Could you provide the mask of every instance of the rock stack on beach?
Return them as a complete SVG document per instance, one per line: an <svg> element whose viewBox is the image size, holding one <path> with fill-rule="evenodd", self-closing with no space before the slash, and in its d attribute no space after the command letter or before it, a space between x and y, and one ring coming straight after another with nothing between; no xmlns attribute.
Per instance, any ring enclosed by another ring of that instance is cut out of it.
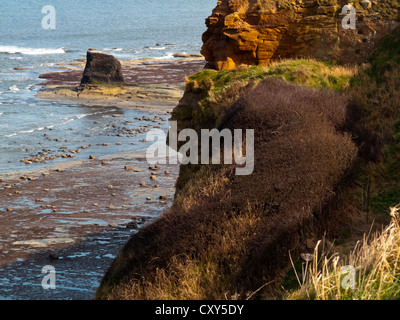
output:
<svg viewBox="0 0 400 320"><path fill-rule="evenodd" d="M146 111L172 111L184 94L184 78L203 69L206 61L197 54L185 54L172 60L149 59L127 60L118 61L114 56L89 48L84 70L73 70L41 74L39 78L47 80L41 84L45 88L37 93L37 99L48 101L56 101L91 106L108 106L140 109Z"/></svg>
<svg viewBox="0 0 400 320"><path fill-rule="evenodd" d="M87 57L85 69L82 76L81 85L90 84L97 84L101 83L110 84L123 84L124 82L121 63L113 56L90 48L87 52Z"/></svg>

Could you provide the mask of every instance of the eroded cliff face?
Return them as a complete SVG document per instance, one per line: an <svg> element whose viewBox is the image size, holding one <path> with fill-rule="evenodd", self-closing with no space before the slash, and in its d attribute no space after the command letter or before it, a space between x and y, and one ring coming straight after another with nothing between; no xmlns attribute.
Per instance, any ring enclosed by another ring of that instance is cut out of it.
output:
<svg viewBox="0 0 400 320"><path fill-rule="evenodd" d="M208 67L219 70L224 69L231 69L241 64L267 65L270 61L285 58L313 58L319 60L336 60L343 63L353 63L365 61L375 49L382 38L399 26L399 5L397 1L385 0L356 0L352 2L344 0L220 0L210 17L206 19L207 30L203 35L203 43L202 53L208 62ZM356 10L356 29L346 29L342 27L342 21L347 13L342 13L342 8L348 4L352 4Z"/></svg>

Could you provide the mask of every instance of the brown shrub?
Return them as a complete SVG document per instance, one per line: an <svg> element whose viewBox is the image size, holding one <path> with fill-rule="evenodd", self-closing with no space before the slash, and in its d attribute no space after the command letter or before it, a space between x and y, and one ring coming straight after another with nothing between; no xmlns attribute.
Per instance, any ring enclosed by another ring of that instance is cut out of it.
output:
<svg viewBox="0 0 400 320"><path fill-rule="evenodd" d="M267 79L253 89L249 87L247 92L233 104L220 124L219 129L255 129L255 168L253 174L246 176L234 176L234 165L215 165L205 166L192 175L193 179L202 179L203 183L191 182L190 178L182 182L180 194L185 195L162 217L133 236L121 252L104 278L97 294L97 298L134 299L223 299L233 296L245 298L269 281L274 281L277 286L281 270L289 265L288 249L298 253L306 240L320 235L329 228L330 224L337 222L332 209L339 189L357 157L358 149L355 142L361 146L364 138L371 135L361 127L357 127L362 136L355 136L351 131L357 124L357 115L355 107L347 97L326 91L309 89L289 84L276 79Z"/></svg>

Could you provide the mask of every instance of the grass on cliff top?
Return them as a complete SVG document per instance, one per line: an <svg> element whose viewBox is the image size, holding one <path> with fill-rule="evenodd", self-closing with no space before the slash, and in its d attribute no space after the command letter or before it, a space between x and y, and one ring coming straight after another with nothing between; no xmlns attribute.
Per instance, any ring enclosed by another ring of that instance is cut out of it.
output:
<svg viewBox="0 0 400 320"><path fill-rule="evenodd" d="M251 66L241 65L232 70L225 70L219 71L208 69L203 70L191 76L186 79L186 90L194 92L202 97L198 104L198 108L194 109L192 107L184 108L182 112L189 112L194 124L200 128L217 127L220 120L233 101L240 97L243 91L248 86L255 86L263 80L270 77L279 78L288 82L316 89L325 88L336 92L340 92L349 87L352 79L358 70L358 67L344 67L331 62L323 62L311 60L286 60L274 63L269 66ZM186 117L183 113L177 118Z"/></svg>
<svg viewBox="0 0 400 320"><path fill-rule="evenodd" d="M285 60L285 61L274 63L267 67L261 66L239 66L232 70L225 70L219 71L208 69L203 70L189 77L187 83L196 82L201 83L208 82L212 82L212 89L215 91L224 90L226 87L239 82L244 84L253 81L258 82L270 76L274 77L281 78L287 81L314 88L327 88L336 91L340 91L349 86L351 80L357 71L357 68L350 68L337 65L331 62L322 62L314 60Z"/></svg>

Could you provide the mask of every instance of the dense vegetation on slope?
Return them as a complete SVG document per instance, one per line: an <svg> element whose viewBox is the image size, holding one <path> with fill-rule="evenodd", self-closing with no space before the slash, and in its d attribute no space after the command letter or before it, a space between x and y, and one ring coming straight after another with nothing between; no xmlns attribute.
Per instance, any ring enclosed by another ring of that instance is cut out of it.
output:
<svg viewBox="0 0 400 320"><path fill-rule="evenodd" d="M335 243L332 248L339 256L346 256L355 241L371 228L372 219L377 227L390 221L389 208L400 201L399 182L400 168L398 164L400 135L398 51L390 52L399 39L398 34L388 38L368 65L350 68L314 61L297 60L285 61L268 67L242 66L230 71L205 70L188 78L185 95L173 115L181 128L254 128L256 141L254 174L247 176L234 176L234 165L182 165L177 185L177 196L173 207L159 219L135 234L117 257L98 290L97 299L181 299L274 298L282 296L281 285L288 291L296 288L290 258L301 268L301 253L313 251L317 241L323 237ZM324 297L312 295L294 294L290 297ZM331 294L328 298L342 298Z"/></svg>
<svg viewBox="0 0 400 320"><path fill-rule="evenodd" d="M349 254L338 254L336 246L333 251L318 254L314 253L314 257L309 269L302 274L304 281L300 281L301 288L287 295L287 299L398 299L400 292L399 249L400 245L399 208L396 204L400 203L400 97L399 93L400 83L400 33L394 33L386 38L370 61L368 68L354 79L349 91L363 108L364 113L363 122L365 126L380 133L384 146L382 156L377 162L360 165L354 182L346 193L348 207L355 217L359 211L371 222L375 218L375 223L388 221L390 211L391 221L388 227L370 237L358 237L359 242ZM340 286L344 276L340 268L345 265L352 265L357 266L355 290L345 290ZM351 234L352 229L348 228L348 238ZM360 220L357 225L361 225Z"/></svg>

